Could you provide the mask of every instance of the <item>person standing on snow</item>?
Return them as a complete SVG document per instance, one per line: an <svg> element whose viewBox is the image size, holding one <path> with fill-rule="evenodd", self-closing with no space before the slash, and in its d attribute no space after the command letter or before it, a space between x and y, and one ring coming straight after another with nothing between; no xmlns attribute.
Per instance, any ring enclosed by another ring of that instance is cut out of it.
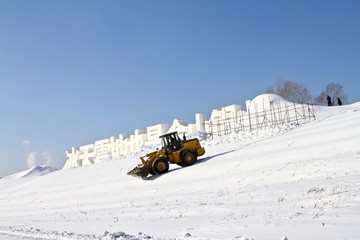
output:
<svg viewBox="0 0 360 240"><path fill-rule="evenodd" d="M342 105L342 102L340 98L338 97L337 99L339 107L340 106Z"/></svg>
<svg viewBox="0 0 360 240"><path fill-rule="evenodd" d="M328 106L332 106L331 102L331 98L328 94L327 96L327 100Z"/></svg>

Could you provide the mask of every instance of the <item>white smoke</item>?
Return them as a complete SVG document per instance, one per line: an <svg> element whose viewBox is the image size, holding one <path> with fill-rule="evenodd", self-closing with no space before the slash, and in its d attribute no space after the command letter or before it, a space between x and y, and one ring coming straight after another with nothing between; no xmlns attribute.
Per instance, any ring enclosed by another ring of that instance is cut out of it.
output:
<svg viewBox="0 0 360 240"><path fill-rule="evenodd" d="M23 140L22 145L24 148L28 148L30 145L30 140Z"/></svg>
<svg viewBox="0 0 360 240"><path fill-rule="evenodd" d="M28 168L32 168L32 167L40 165L44 165L54 167L55 165L55 160L52 154L48 151L44 151L39 158L41 159L37 159L38 157L38 152L34 151L28 151L31 149L30 145L30 140L25 139L25 140L22 141L22 146L26 154L26 163Z"/></svg>
<svg viewBox="0 0 360 240"><path fill-rule="evenodd" d="M45 162L45 165L49 166L53 166L55 165L55 161L51 153L47 151L45 152L44 153L43 151L42 156Z"/></svg>
<svg viewBox="0 0 360 240"><path fill-rule="evenodd" d="M26 160L26 161L28 168L31 168L37 165L36 154L36 152L32 152L28 154Z"/></svg>

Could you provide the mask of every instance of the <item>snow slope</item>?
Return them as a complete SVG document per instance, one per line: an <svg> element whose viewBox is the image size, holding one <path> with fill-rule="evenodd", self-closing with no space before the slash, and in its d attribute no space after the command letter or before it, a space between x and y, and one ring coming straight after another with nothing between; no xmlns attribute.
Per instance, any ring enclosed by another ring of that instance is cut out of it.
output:
<svg viewBox="0 0 360 240"><path fill-rule="evenodd" d="M46 175L28 178L5 178L0 180L0 239L11 239L16 236L20 239L118 239L154 239L283 239L293 240L299 239L360 239L360 231L358 227L360 220L360 103L338 107L315 107L317 120L308 124L300 126L290 125L225 137L202 142L206 149L206 154L194 166L183 168L172 166L169 173L151 178L145 181L125 174L139 162L137 155L80 168L59 170Z"/></svg>
<svg viewBox="0 0 360 240"><path fill-rule="evenodd" d="M30 177L35 176L41 176L45 175L54 171L57 171L58 169L53 167L44 165L45 166L35 166L29 169L10 175L6 177L3 178L6 179L14 179Z"/></svg>

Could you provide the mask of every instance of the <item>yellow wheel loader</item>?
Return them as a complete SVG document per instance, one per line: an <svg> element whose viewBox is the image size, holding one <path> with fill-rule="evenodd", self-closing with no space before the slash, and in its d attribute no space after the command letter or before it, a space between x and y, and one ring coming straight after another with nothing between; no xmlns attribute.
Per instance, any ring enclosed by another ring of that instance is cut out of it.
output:
<svg viewBox="0 0 360 240"><path fill-rule="evenodd" d="M159 175L165 173L169 170L169 163L177 164L181 166L188 166L192 165L197 161L197 157L204 155L205 149L201 146L199 141L197 138L186 140L185 137L182 141L179 137L177 132L173 132L160 136L162 145L162 149L152 152L151 152L140 158L142 163L138 165L132 170L128 172L128 175L140 176L144 180L149 174L154 175Z"/></svg>

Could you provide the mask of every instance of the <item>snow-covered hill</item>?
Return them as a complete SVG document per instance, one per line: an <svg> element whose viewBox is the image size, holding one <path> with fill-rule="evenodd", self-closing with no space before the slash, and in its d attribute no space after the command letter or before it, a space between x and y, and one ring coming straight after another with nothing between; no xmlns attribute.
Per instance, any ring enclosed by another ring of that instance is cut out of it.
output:
<svg viewBox="0 0 360 240"><path fill-rule="evenodd" d="M358 227L360 220L360 102L352 105L337 107L316 107L315 112L317 120L303 126L289 125L210 140L201 143L206 147L206 154L194 166L183 168L173 165L168 173L145 181L125 174L139 162L138 155L114 160L86 167L55 171L45 175L28 178L5 178L0 180L0 239L35 239L33 237L44 239L116 239L149 239L151 235L155 239L286 239L292 240L315 239L360 239L360 231Z"/></svg>
<svg viewBox="0 0 360 240"><path fill-rule="evenodd" d="M53 167L44 165L45 166L35 166L31 168L24 171L19 172L3 178L6 179L14 179L30 177L37 176L41 176L45 175L54 171L57 171L58 169Z"/></svg>

